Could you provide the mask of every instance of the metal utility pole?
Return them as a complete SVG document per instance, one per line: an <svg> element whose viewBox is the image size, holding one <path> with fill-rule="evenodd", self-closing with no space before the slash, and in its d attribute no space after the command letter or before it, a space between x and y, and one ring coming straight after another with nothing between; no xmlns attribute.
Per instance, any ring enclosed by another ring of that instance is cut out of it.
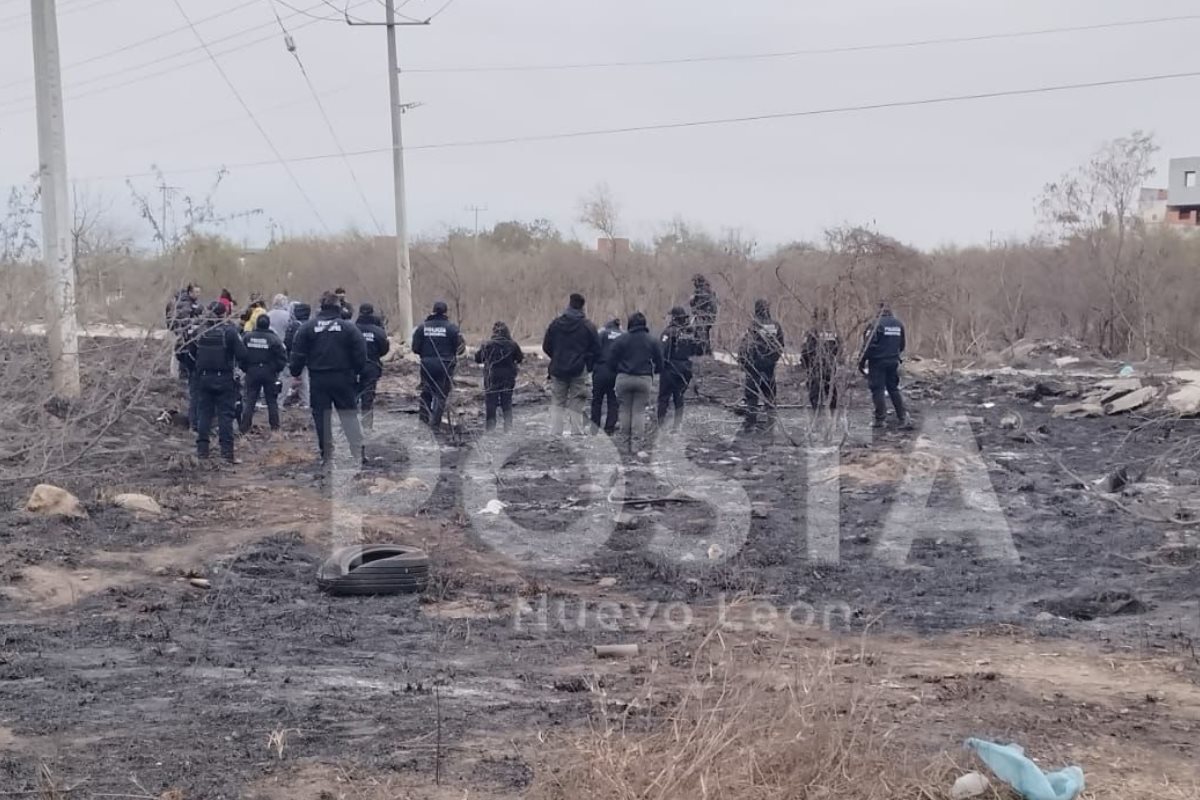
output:
<svg viewBox="0 0 1200 800"><path fill-rule="evenodd" d="M39 178L42 212L43 256L46 273L47 301L47 338L51 360L53 390L57 396L68 398L79 397L80 391L74 261L72 251L71 228L72 224L68 188L61 74L55 0L31 0L31 6L39 156Z"/></svg>
<svg viewBox="0 0 1200 800"><path fill-rule="evenodd" d="M394 180L398 282L398 315L399 329L406 338L414 326L412 303L412 274L408 243L405 178L402 127L402 108L400 102L395 7L395 0L386 0L386 18Z"/></svg>

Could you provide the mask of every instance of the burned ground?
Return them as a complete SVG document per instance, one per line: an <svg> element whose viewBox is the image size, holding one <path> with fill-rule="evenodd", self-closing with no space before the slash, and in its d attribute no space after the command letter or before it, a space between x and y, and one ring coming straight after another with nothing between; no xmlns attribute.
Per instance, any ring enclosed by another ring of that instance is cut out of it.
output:
<svg viewBox="0 0 1200 800"><path fill-rule="evenodd" d="M368 471L345 484L354 495L402 498L364 511L363 536L425 547L434 559L434 583L422 597L332 599L318 592L313 575L332 542L331 485L316 467L306 418L293 410L280 436L252 435L240 444L245 463L231 472L194 464L184 432L148 413L121 420L122 446L143 451L114 470L96 461L60 482L86 503L90 519L64 522L19 512L30 483L6 485L0 537L3 631L0 635L0 791L72 797L323 798L572 796L562 745L616 715L624 732L647 731L714 674L735 668L775 692L793 684L801 664L827 656L833 686L867 686L879 699L878 726L909 728L915 757L939 765L968 734L1016 741L1053 762L1075 761L1100 778L1095 797L1169 797L1194 764L1200 739L1198 541L1186 522L1194 511L1197 477L1186 448L1162 462L1163 442L1189 436L1189 421L1155 424L1143 418L1057 419L1031 389L1038 379L1011 373L923 378L909 385L922 425L916 433L887 432L871 441L862 415L814 444L837 446L837 460L812 461L804 416L784 415L789 436L739 435L735 377L727 366L704 361L694 413L712 420L625 460L623 497L586 470L587 444L533 440L505 460L495 476L505 515L544 535L542 559L497 552L482 533L473 489L481 445L474 370L462 374L460 435L444 437L433 452L405 451L400 434L383 435ZM963 414L1020 558L1014 564L990 559L962 529L963 488L938 441ZM907 475L933 481L922 535L902 567L881 558L880 541ZM833 480L841 523L837 563L808 558L809 482ZM386 413L406 421L416 413L412 367L392 366L380 401ZM736 485L750 524L744 541L722 538L718 490ZM582 556L555 537L586 519L607 520L614 532ZM539 425L546 397L535 379L518 390L519 427ZM140 517L107 501L125 490L152 494L164 507L162 517ZM596 662L591 645L628 641L642 645L642 656L630 662ZM1124 464L1136 478L1119 493L1102 496L1090 483ZM753 615L769 609L802 609L800 628ZM803 397L797 376L785 374L782 396ZM1143 764L1113 771L1120 746ZM626 614L619 625L602 624L607 602ZM170 406L166 383L153 397ZM846 400L861 409L861 389Z"/></svg>

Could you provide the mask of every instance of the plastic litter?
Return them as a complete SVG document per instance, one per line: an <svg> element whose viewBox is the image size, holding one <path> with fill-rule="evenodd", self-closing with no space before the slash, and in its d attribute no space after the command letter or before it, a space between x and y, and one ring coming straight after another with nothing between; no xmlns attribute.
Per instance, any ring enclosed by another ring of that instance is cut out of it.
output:
<svg viewBox="0 0 1200 800"><path fill-rule="evenodd" d="M1084 788L1084 776L1080 767L1072 766L1050 773L1044 773L1035 763L1025 756L1022 748L1017 744L1001 745L972 738L966 741L967 747L975 751L995 775L1005 783L1011 786L1026 800L1075 800Z"/></svg>
<svg viewBox="0 0 1200 800"><path fill-rule="evenodd" d="M987 777L978 772L970 772L958 778L951 789L950 800L966 800L984 795L990 787L990 783Z"/></svg>
<svg viewBox="0 0 1200 800"><path fill-rule="evenodd" d="M1124 364L1118 371L1118 376L1122 378L1127 378L1132 377L1135 373L1134 367L1128 364Z"/></svg>

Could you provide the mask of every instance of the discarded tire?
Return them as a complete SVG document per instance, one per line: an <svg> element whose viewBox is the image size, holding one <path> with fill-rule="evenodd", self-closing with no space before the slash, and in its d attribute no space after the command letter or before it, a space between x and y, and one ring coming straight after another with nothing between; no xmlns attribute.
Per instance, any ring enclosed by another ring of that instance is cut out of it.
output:
<svg viewBox="0 0 1200 800"><path fill-rule="evenodd" d="M388 595L423 592L428 587L429 573L429 558L422 550L396 545L366 545L341 548L322 564L317 574L318 585L325 591L336 596L367 595Z"/></svg>

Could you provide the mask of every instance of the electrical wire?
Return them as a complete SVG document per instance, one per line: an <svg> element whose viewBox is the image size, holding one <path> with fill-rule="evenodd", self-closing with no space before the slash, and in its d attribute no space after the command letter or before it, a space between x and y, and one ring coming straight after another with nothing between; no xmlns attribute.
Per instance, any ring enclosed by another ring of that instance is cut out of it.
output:
<svg viewBox="0 0 1200 800"><path fill-rule="evenodd" d="M81 2L59 9L59 14L64 16L89 9L115 1L113 0L92 0L92 2ZM16 15L0 18L0 31L14 29L23 25L30 19L30 14L27 12Z"/></svg>
<svg viewBox="0 0 1200 800"><path fill-rule="evenodd" d="M183 25L99 54L79 61L69 63L64 66L64 71L66 71L116 55L160 40L181 32L185 32L189 30L187 26ZM227 16L238 11L258 4L258 0L247 0L239 5L196 20L197 25ZM0 88L5 88L17 85L26 85L32 80L31 76L0 84Z"/></svg>
<svg viewBox="0 0 1200 800"><path fill-rule="evenodd" d="M1085 32L1200 20L1200 14L1191 14L1071 26L1044 28L1009 32L858 45L753 53L699 56L678 58L598 62L585 62L533 65L496 65L429 67L405 67L405 73L453 73L524 72L665 66L707 63L779 59L884 50L911 49L933 46L1024 38L1074 32Z"/></svg>
<svg viewBox="0 0 1200 800"><path fill-rule="evenodd" d="M177 9L189 26L196 38L201 44L212 63L245 112L264 139L275 157L276 162L282 166L320 224L329 233L329 227L289 164L284 158L267 132L253 112L236 86L229 77L226 71L209 48L207 43L188 15L180 0L173 0Z"/></svg>
<svg viewBox="0 0 1200 800"><path fill-rule="evenodd" d="M1096 81L915 99L752 115L577 131L486 139L464 140L404 146L405 151L413 151L492 146L597 137L639 132L722 126L776 120L803 118L911 107L933 106L1011 97L1036 95L1200 77L1200 71L1192 71ZM292 163L304 163L342 157L339 153L302 156L288 160ZM346 152L346 157L358 157L392 152L392 146ZM273 165L276 161L256 161L223 165L228 169L254 168ZM215 168L210 166L163 171L163 174L183 174L209 172ZM109 180L158 174L147 172L130 175L101 176L82 180Z"/></svg>
<svg viewBox="0 0 1200 800"><path fill-rule="evenodd" d="M294 58L331 137L340 154L357 194L378 232L383 235L384 231L368 200L358 177L346 153L343 145L304 64L294 40L275 7L275 0L266 0L270 7L285 38L287 48Z"/></svg>
<svg viewBox="0 0 1200 800"><path fill-rule="evenodd" d="M204 57L161 69L107 86L67 95L65 100L72 101L108 92L207 62L209 58ZM129 67L77 82L67 88L74 89L147 67L154 66L204 49L197 47L177 52ZM34 96L27 95L0 103L0 108L24 107L0 111L0 118L32 113ZM221 56L240 51L262 43L276 41L276 34L271 34L226 48L216 54ZM266 27L274 27L273 21L239 31L209 42L209 46L227 41ZM298 30L317 23L310 19L293 27ZM371 0L360 0L354 7L367 4Z"/></svg>

